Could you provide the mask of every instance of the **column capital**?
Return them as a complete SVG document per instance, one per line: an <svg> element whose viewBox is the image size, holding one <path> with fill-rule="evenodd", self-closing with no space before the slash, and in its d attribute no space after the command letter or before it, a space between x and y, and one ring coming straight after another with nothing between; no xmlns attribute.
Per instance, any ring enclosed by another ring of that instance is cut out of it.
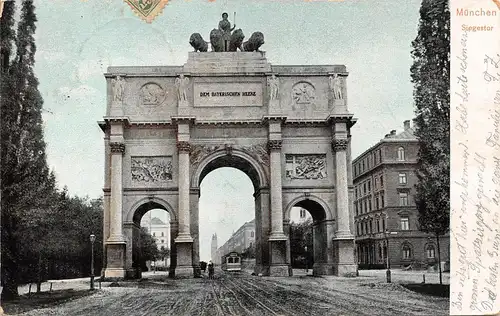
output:
<svg viewBox="0 0 500 316"><path fill-rule="evenodd" d="M189 142L185 141L178 141L177 144L178 152L181 153L190 153L191 148L191 144Z"/></svg>
<svg viewBox="0 0 500 316"><path fill-rule="evenodd" d="M111 153L119 153L124 154L125 150L125 144L120 142L110 142L109 144L111 151Z"/></svg>
<svg viewBox="0 0 500 316"><path fill-rule="evenodd" d="M268 148L270 151L275 150L281 150L282 146L282 140L269 140L267 146L268 144Z"/></svg>
<svg viewBox="0 0 500 316"><path fill-rule="evenodd" d="M335 152L336 151L345 151L347 148L348 144L348 140L346 139L334 139L332 142L332 146Z"/></svg>

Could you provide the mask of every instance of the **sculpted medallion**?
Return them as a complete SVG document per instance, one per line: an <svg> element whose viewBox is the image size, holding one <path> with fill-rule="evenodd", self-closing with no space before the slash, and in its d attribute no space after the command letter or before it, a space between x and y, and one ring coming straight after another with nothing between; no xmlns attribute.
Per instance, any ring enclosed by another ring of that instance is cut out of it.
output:
<svg viewBox="0 0 500 316"><path fill-rule="evenodd" d="M161 104L164 100L167 94L161 86L155 83L147 83L140 89L140 93L139 93L141 104L146 105L157 105Z"/></svg>
<svg viewBox="0 0 500 316"><path fill-rule="evenodd" d="M327 173L326 168L326 155L322 154L301 155L289 154L286 157L286 177L289 179L322 179L326 178Z"/></svg>
<svg viewBox="0 0 500 316"><path fill-rule="evenodd" d="M309 104L313 102L315 97L315 88L310 83L306 82L300 82L296 84L295 84L292 89L292 100L293 100L295 104Z"/></svg>
<svg viewBox="0 0 500 316"><path fill-rule="evenodd" d="M172 180L172 157L168 157L131 157L131 166L132 182L161 182L165 181Z"/></svg>

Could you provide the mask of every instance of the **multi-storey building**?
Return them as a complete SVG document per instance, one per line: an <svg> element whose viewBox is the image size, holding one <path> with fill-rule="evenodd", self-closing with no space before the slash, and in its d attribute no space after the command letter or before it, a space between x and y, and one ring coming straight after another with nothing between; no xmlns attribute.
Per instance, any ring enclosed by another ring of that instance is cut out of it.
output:
<svg viewBox="0 0 500 316"><path fill-rule="evenodd" d="M389 254L389 261L390 265L402 267L410 265L417 266L426 266L437 262L437 247L436 238L419 230L418 215L414 199L415 192L417 159L419 144L408 119L404 124L404 131L397 134L394 129L376 144L364 152L352 162L354 190L355 188L354 211L356 238L356 249L359 268L378 267L384 267L387 263L387 254ZM449 234L440 238L441 261L449 261Z"/></svg>
<svg viewBox="0 0 500 316"><path fill-rule="evenodd" d="M307 221L312 219L312 217L309 212L305 209L300 207L293 207L290 214L290 221L296 223L296 224L300 224Z"/></svg>
<svg viewBox="0 0 500 316"><path fill-rule="evenodd" d="M224 245L217 249L216 255L219 259L230 252L236 252L241 253L248 248L254 245L255 241L255 218L253 221L247 222L240 227L224 244Z"/></svg>

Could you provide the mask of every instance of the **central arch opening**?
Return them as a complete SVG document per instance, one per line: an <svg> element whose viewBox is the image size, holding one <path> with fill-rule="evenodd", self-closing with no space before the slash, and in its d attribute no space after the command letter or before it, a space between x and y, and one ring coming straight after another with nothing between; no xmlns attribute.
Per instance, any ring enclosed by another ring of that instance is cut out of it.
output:
<svg viewBox="0 0 500 316"><path fill-rule="evenodd" d="M248 158L240 156L236 153L231 155L225 154L213 157L205 165L201 165L197 182L199 190L198 201L198 213L199 225L194 247L199 249L198 259L194 254L195 264L200 263L200 268L204 269L204 263L211 260L216 265L216 274L221 273L220 268L224 268L224 257L234 252L238 253L241 258L241 268L255 270L256 264L261 265L263 261L262 254L263 249L262 244L261 213L262 205L261 192L262 174ZM206 271L201 270L202 276Z"/></svg>
<svg viewBox="0 0 500 316"><path fill-rule="evenodd" d="M318 275L331 274L331 269L328 265L328 255L330 252L328 249L328 224L333 222L327 220L327 211L321 203L313 199L305 198L292 204L288 214L289 220L290 252L293 273L299 275L304 273Z"/></svg>

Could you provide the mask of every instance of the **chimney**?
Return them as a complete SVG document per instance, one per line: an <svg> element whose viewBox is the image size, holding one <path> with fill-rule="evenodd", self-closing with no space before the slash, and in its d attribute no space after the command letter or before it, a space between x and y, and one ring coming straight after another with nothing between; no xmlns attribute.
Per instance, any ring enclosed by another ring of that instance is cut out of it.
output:
<svg viewBox="0 0 500 316"><path fill-rule="evenodd" d="M417 127L417 121L415 117L413 120L412 118L412 121L414 129Z"/></svg>
<svg viewBox="0 0 500 316"><path fill-rule="evenodd" d="M396 135L396 130L391 130L390 135L392 136Z"/></svg>
<svg viewBox="0 0 500 316"><path fill-rule="evenodd" d="M410 120L405 120L404 123L404 130L406 131L410 129Z"/></svg>

